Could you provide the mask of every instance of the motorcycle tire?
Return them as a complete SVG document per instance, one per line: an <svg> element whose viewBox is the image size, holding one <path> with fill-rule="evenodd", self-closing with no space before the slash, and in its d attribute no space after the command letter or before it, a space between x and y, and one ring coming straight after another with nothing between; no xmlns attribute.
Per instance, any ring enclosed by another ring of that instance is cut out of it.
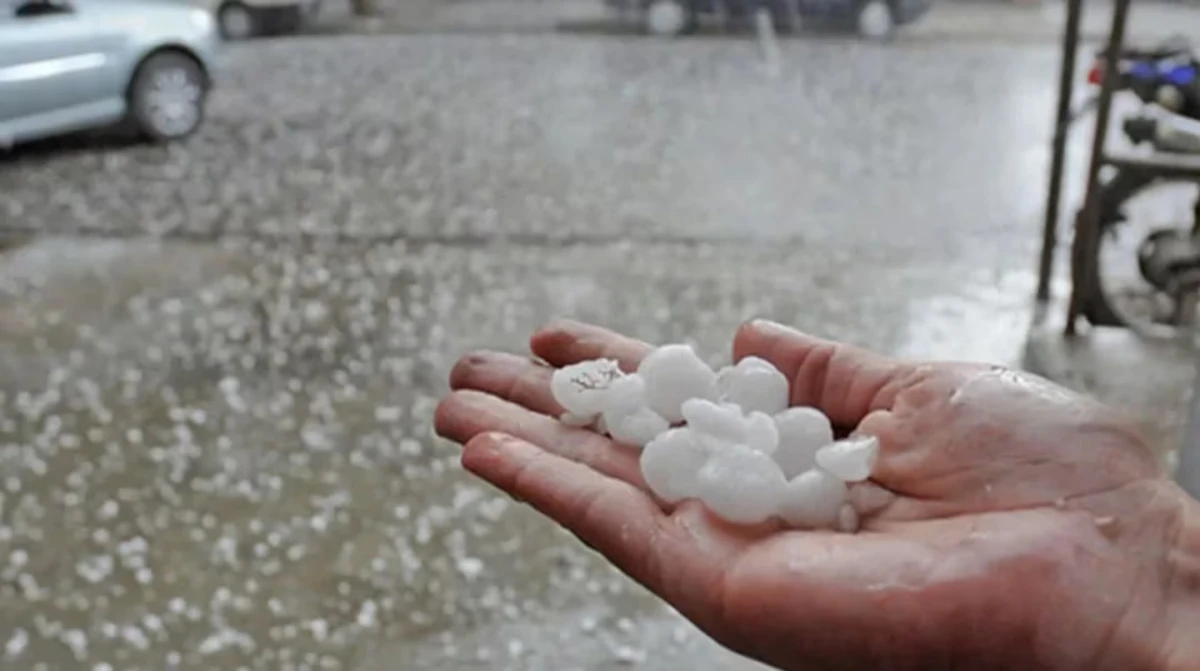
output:
<svg viewBox="0 0 1200 671"><path fill-rule="evenodd" d="M1104 241L1104 236L1109 235L1113 228L1123 221L1122 209L1125 203L1137 194L1160 180L1141 172L1119 171L1099 186L1097 196L1099 211L1098 225L1100 238L1095 246L1093 258L1088 272L1087 285L1093 288L1092 295L1085 297L1081 311L1090 324L1097 326L1111 326L1124 327L1129 325L1110 302L1101 284L1100 252ZM1078 222L1082 214L1081 210L1077 215L1076 235L1079 229Z"/></svg>

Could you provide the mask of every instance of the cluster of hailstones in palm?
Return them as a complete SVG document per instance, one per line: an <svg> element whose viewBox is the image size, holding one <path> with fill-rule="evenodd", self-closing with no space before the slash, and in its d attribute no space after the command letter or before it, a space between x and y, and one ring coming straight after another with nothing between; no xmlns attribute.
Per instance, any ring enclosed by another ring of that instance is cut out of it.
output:
<svg viewBox="0 0 1200 671"><path fill-rule="evenodd" d="M646 484L657 497L667 504L698 498L715 515L735 524L756 524L776 518L795 528L857 531L860 517L884 507L893 497L892 493L869 481L880 451L878 438L860 434L836 441L829 417L814 407L789 407L789 381L774 365L758 357L748 357L714 372L689 345L673 344L656 348L642 360L635 373L624 373L613 359L593 359L555 370L550 385L553 397L566 411L559 420L574 427L589 427L641 452L639 465Z"/></svg>

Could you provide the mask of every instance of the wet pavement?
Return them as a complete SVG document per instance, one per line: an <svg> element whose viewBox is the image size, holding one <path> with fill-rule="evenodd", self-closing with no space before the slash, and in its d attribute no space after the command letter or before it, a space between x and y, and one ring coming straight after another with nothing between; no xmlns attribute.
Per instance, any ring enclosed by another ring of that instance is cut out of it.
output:
<svg viewBox="0 0 1200 671"><path fill-rule="evenodd" d="M431 413L453 359L474 346L520 349L533 326L559 314L598 321L654 341L692 339L715 362L727 356L728 339L739 321L761 315L905 356L1016 361L1027 323L1056 63L1053 49L971 45L873 46L833 40L784 43L782 71L765 71L752 41L699 39L675 44L578 37L429 37L272 40L231 50L206 128L191 143L168 148L46 143L0 159L0 228L51 235L3 254L0 290L0 660L12 669L467 669L746 668L565 534L460 471L455 448L430 435Z"/></svg>

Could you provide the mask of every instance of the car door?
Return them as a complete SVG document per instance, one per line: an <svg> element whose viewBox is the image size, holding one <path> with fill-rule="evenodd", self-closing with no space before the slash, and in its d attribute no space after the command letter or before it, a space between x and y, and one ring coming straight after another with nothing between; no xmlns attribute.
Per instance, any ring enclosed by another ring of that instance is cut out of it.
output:
<svg viewBox="0 0 1200 671"><path fill-rule="evenodd" d="M119 76L118 55L123 39L119 26L99 13L92 14L73 3L33 0L34 4L50 5L49 9L28 13L30 0L0 0L0 8L4 13L0 20L0 122L44 118L67 125L76 125L120 113L123 109L123 81Z"/></svg>

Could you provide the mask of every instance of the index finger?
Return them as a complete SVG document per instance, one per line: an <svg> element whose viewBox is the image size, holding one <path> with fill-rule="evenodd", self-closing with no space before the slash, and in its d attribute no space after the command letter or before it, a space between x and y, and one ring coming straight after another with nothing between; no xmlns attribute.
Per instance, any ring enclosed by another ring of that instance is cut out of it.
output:
<svg viewBox="0 0 1200 671"><path fill-rule="evenodd" d="M733 343L733 356L736 361L749 356L761 357L775 365L790 381L790 405L814 406L824 412L836 426L855 427L870 411L890 408L906 382L909 365L851 345L820 339L767 320L756 320L745 324L738 330Z"/></svg>
<svg viewBox="0 0 1200 671"><path fill-rule="evenodd" d="M592 359L605 358L617 360L622 370L629 372L635 371L639 363L653 349L650 344L601 327L571 320L558 320L544 326L532 335L530 342L531 352L554 367L561 367Z"/></svg>

